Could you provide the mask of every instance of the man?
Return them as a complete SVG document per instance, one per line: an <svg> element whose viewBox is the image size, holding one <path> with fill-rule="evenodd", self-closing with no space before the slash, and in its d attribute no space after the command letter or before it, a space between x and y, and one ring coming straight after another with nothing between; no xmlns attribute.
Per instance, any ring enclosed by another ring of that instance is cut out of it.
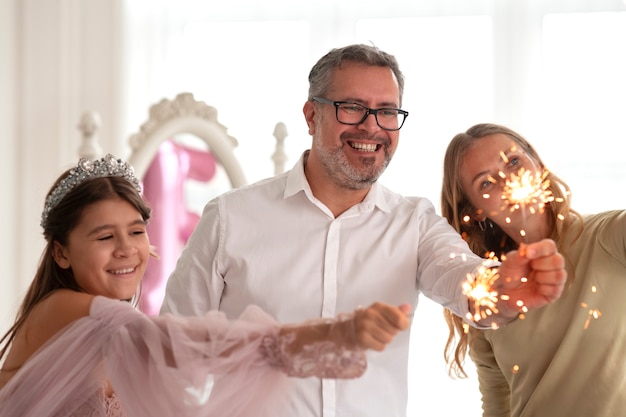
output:
<svg viewBox="0 0 626 417"><path fill-rule="evenodd" d="M404 80L394 57L371 46L352 45L330 51L311 69L309 96L303 110L313 144L292 170L284 174L220 196L208 204L169 281L162 311L185 315L201 315L212 309L220 309L230 317L237 317L248 304L258 304L281 322L293 322L312 317L331 317L377 300L396 305L407 303L416 308L420 292L464 317L473 306L462 293L461 283L483 261L471 253L462 239L434 210L432 203L422 198L405 198L378 184L377 180L390 161L398 145L399 131L408 113L401 109ZM398 417L406 415L409 331L399 335L384 351L369 356L368 370L362 378L351 381L309 379L292 381L285 394L288 403L280 416L321 416ZM522 300L527 308L540 307L559 297L566 277L562 258L550 240L528 246L525 255L513 251L498 271L509 280L499 280L500 289L510 295L511 301L498 303L500 314L479 325L503 324L513 319L520 312L514 301ZM528 283L520 284L522 277L529 277Z"/></svg>

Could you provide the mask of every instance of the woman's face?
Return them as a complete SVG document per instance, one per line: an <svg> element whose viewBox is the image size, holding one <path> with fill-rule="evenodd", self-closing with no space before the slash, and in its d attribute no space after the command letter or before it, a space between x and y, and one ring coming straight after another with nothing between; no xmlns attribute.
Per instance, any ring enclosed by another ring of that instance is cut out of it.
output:
<svg viewBox="0 0 626 417"><path fill-rule="evenodd" d="M150 246L145 223L140 214L130 203L120 198L99 201L86 207L76 228L70 232L67 247L55 242L54 254L57 264L62 268L72 268L77 283L87 293L120 300L132 298L144 274L150 254Z"/></svg>
<svg viewBox="0 0 626 417"><path fill-rule="evenodd" d="M524 228L528 227L528 213L524 213L522 209L513 209L514 202L503 197L506 181L520 174L522 169L536 177L542 174L540 166L508 136L504 134L492 134L476 140L473 145L463 156L460 170L462 187L470 202L476 210L475 219L483 221L488 218L502 228L507 234L515 239Z"/></svg>

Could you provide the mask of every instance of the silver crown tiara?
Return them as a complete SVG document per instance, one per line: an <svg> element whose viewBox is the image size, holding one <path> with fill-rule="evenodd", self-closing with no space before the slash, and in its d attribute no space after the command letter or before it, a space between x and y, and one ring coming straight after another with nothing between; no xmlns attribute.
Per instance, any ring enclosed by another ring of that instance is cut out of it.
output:
<svg viewBox="0 0 626 417"><path fill-rule="evenodd" d="M141 186L138 180L134 174L134 170L132 166L126 162L120 159L116 159L113 155L109 154L98 160L92 161L82 157L75 168L71 169L69 173L48 196L45 203L41 218L41 227L45 229L47 219L49 214L63 199L70 191L83 182L90 179L104 177L122 177L132 183L140 194L141 192Z"/></svg>

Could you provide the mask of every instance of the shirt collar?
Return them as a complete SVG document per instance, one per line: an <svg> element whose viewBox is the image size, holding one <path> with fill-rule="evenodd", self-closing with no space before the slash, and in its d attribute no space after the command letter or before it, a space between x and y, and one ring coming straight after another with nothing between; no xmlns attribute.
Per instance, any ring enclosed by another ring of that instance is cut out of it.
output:
<svg viewBox="0 0 626 417"><path fill-rule="evenodd" d="M308 154L308 150L303 153L298 161L288 175L283 197L286 199L302 191L306 194L309 199L313 201L317 200L313 195L311 189L304 172L304 161ZM389 204L385 196L384 187L377 182L373 184L365 198L358 206L361 212L367 212L372 211L374 207L378 207L382 212L390 212Z"/></svg>

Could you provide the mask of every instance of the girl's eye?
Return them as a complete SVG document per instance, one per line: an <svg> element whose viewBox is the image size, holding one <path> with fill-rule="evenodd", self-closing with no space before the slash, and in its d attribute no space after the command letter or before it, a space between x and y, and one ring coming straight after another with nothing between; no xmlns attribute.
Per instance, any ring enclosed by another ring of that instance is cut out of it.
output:
<svg viewBox="0 0 626 417"><path fill-rule="evenodd" d="M146 233L146 231L144 230L137 230L132 232L133 235L142 235Z"/></svg>
<svg viewBox="0 0 626 417"><path fill-rule="evenodd" d="M518 157L512 157L509 162L509 165L512 166L516 166L520 164L520 158Z"/></svg>
<svg viewBox="0 0 626 417"><path fill-rule="evenodd" d="M107 240L112 238L112 235L107 235L105 236L99 237L98 240L103 241Z"/></svg>
<svg viewBox="0 0 626 417"><path fill-rule="evenodd" d="M492 185L496 183L496 180L490 176L483 181L481 182L479 186L481 190L484 190L488 188Z"/></svg>

